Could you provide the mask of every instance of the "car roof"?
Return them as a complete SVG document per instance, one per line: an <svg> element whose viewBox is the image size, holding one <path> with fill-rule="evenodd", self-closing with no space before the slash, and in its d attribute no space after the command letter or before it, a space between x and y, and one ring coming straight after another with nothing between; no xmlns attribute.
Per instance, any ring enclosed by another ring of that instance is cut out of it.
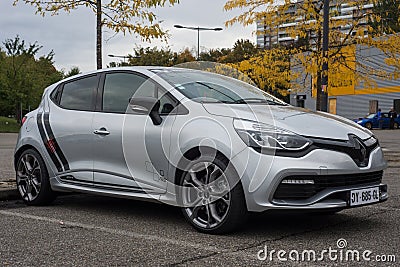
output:
<svg viewBox="0 0 400 267"><path fill-rule="evenodd" d="M89 75L97 74L99 73L111 71L133 71L142 72L158 70L160 71L165 70L169 70L169 71L173 70L180 71L184 70L189 71L200 71L186 68L173 67L155 66L124 66L122 67L116 67L99 69L99 70L90 71L75 75L64 79L58 82L57 84L63 82L64 82Z"/></svg>

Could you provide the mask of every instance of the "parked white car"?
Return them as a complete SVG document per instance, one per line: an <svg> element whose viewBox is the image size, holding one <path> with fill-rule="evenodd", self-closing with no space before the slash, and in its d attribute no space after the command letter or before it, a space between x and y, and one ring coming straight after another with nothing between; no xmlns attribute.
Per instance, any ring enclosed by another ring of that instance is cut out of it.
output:
<svg viewBox="0 0 400 267"><path fill-rule="evenodd" d="M248 84L231 78L206 72L176 68L148 67L127 67L101 70L68 78L47 88L39 108L25 115L15 152L15 162L17 185L22 198L28 205L43 205L54 201L57 191L70 191L158 201L180 206L187 221L199 231L209 233L223 233L234 230L244 222L248 212L261 212L269 210L337 211L342 209L382 202L388 198L386 185L381 182L386 164L378 141L371 132L346 119L337 116L295 108Z"/></svg>

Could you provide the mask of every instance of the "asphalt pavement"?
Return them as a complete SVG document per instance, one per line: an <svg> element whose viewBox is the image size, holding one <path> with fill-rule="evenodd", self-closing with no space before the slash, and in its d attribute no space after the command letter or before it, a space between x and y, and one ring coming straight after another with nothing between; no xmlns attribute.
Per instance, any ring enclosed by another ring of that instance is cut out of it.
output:
<svg viewBox="0 0 400 267"><path fill-rule="evenodd" d="M381 204L345 210L335 215L314 215L294 213L272 213L252 214L248 222L242 230L229 235L215 236L198 233L186 223L178 208L152 203L80 194L60 196L53 205L41 207L28 207L19 200L0 201L0 265L5 266L186 266L190 265L203 266L258 266L262 265L301 266L399 266L400 258L400 183L399 179L400 161L400 130L378 130L374 132L379 139L389 165L384 175L384 181L389 187L389 200ZM1 179L7 180L14 176L12 169L12 149L3 144L16 139L15 135L6 135L7 141L2 141L4 135L0 133ZM302 259L301 254L307 255L312 250L318 255L324 255L323 261ZM345 255L358 252L360 257L358 261ZM298 262L287 257L296 258L296 251L300 254ZM278 259L278 251L282 259Z"/></svg>
<svg viewBox="0 0 400 267"><path fill-rule="evenodd" d="M15 177L15 175L13 165L13 156L15 145L17 140L18 134L10 133L0 133L0 182L9 180Z"/></svg>
<svg viewBox="0 0 400 267"><path fill-rule="evenodd" d="M16 190L15 181L15 174L13 164L13 157L15 145L17 140L18 134L10 133L0 133L0 201L14 199L19 198Z"/></svg>

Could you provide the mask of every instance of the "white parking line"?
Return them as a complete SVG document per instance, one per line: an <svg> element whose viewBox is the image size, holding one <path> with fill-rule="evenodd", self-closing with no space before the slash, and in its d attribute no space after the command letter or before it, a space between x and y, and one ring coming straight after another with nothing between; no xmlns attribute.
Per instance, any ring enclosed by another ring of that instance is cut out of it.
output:
<svg viewBox="0 0 400 267"><path fill-rule="evenodd" d="M80 223L68 221L52 218L39 216L16 212L3 210L0 210L1 215L17 217L21 218L52 223L59 225L62 225L74 227L79 227L85 229L98 231L102 232L107 233L129 237L141 240L145 240L158 242L182 247L188 247L196 249L216 253L214 252L223 253L228 251L226 250L211 246L203 244L195 243L179 240L161 237L157 235L153 235L143 234L135 232L125 230L121 230L110 228L98 226L97 225Z"/></svg>
<svg viewBox="0 0 400 267"><path fill-rule="evenodd" d="M66 221L54 218L39 216L17 212L2 210L0 210L0 215L10 216L39 221L47 222L56 224L61 225L73 227L77 227L89 230L93 230L111 234L119 235L136 239L164 243L176 246L183 247L193 248L201 251L205 251L210 253L214 253L223 254L225 258L226 256L236 257L240 257L243 259L255 259L256 255L252 252L240 250L238 251L233 251L229 249L222 249L202 243L194 243L181 240L162 237L155 235L143 234L131 231L121 230L99 226L92 224L88 224Z"/></svg>

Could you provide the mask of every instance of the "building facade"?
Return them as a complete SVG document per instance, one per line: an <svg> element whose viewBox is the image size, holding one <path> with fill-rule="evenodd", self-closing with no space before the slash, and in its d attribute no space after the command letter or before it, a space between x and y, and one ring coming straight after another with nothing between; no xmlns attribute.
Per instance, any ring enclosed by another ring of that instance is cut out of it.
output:
<svg viewBox="0 0 400 267"><path fill-rule="evenodd" d="M257 22L257 45L259 48L268 49L278 45L289 45L294 43L299 40L299 36L290 36L287 29L300 22L305 23L312 22L310 21L306 21L302 18L296 17L297 9L301 7L302 1L300 0L291 5L285 12L285 15L288 15L294 19L282 24L274 28L269 28L263 24L261 20ZM369 0L365 0L364 4L359 8L348 3L344 3L339 5L334 0L330 0L330 6L331 20L353 20L358 18L358 27L362 27L368 23L366 18L359 19L372 10L373 6ZM345 34L349 33L351 27L351 23L339 26L338 30ZM311 32L308 37L311 45L315 43L317 37L315 33Z"/></svg>
<svg viewBox="0 0 400 267"><path fill-rule="evenodd" d="M378 76L370 78L370 83L357 83L355 76L349 69L343 68L338 71L333 75L329 74L328 101L328 108L330 113L337 114L352 119L362 117L368 114L377 112L379 108L383 111L388 111L393 106L400 115L400 80L390 80L379 78ZM345 37L347 34L368 35L367 28L368 21L366 15L372 12L373 6L370 0L360 1L356 7L351 0L338 2L337 0L330 0L330 19L340 21L333 30L342 33ZM285 46L293 44L299 41L299 37L289 34L290 30L299 23L305 24L315 22L311 20L305 21L304 17L299 17L298 9L302 7L303 0L297 0L285 10L284 16L286 21L283 23L273 28L269 28L260 20L257 24L257 47L264 49L269 49L281 45ZM315 84L310 77L306 75L299 65L294 62L291 66L292 71L299 73L299 77L294 81L296 85L301 84L300 89L293 89L290 93L290 103L295 106L307 108L312 110L316 110L316 95ZM348 58L349 62L357 61L361 65L365 66L372 69L379 69L391 73L394 69L385 63L385 56L379 49L361 46L349 46L351 58ZM313 32L307 33L307 42L311 47L316 44L317 35ZM357 21L357 34L352 28L354 25L353 21Z"/></svg>
<svg viewBox="0 0 400 267"><path fill-rule="evenodd" d="M398 114L400 114L400 79L384 79L377 77L372 77L370 84L361 83L357 84L353 75L343 74L344 75L329 77L331 86L328 89L328 112L352 119L363 117L371 113L376 113L379 108L384 112L388 112L393 106ZM373 69L379 69L389 73L394 71L394 68L385 63L386 56L378 49L358 45L354 47L356 60L367 67ZM312 110L316 110L316 92L312 85L312 79L301 75L302 89L290 91L290 104L295 106L307 108ZM292 71L301 71L300 67Z"/></svg>

